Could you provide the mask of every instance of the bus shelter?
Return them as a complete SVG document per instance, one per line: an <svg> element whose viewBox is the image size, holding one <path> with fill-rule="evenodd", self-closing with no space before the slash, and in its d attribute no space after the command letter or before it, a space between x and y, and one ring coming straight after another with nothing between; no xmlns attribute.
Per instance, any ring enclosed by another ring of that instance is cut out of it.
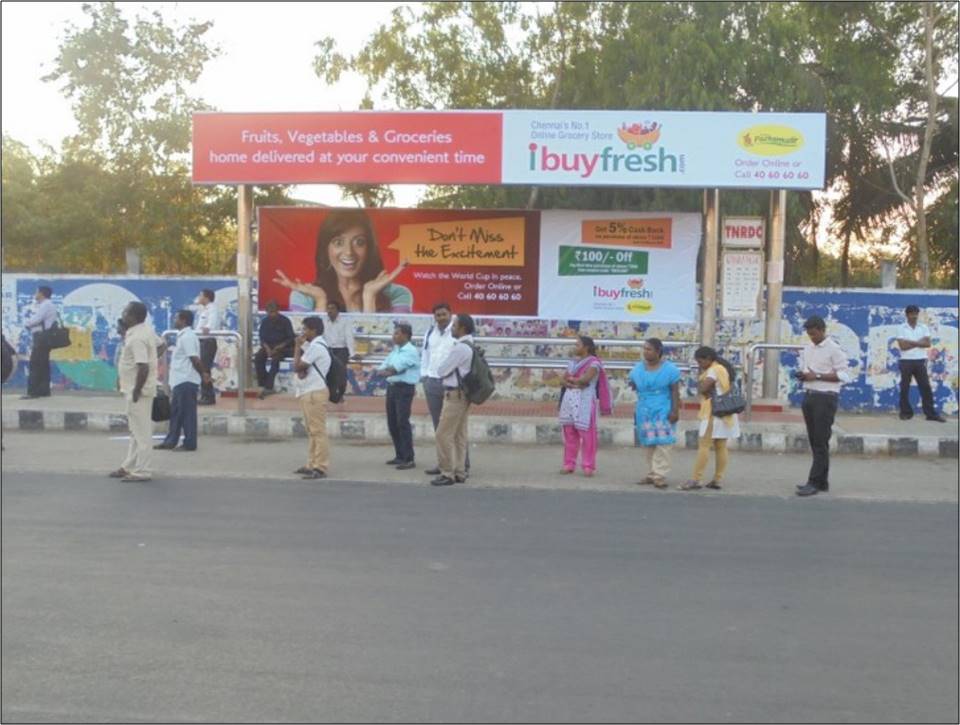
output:
<svg viewBox="0 0 960 725"><path fill-rule="evenodd" d="M252 308L253 186L277 184L412 184L702 188L703 192L700 341L710 346L714 341L719 300L725 314L756 319L765 298L765 344L779 344L783 285L786 191L823 189L825 178L825 114L813 113L688 112L632 110L493 110L489 111L333 112L301 113L198 113L193 117L193 181L197 184L229 184L238 186L238 244L237 257L239 324L243 342L242 359L251 360ZM720 189L770 190L769 225L762 219L719 219ZM664 243L643 233L611 242L622 251ZM776 396L777 365L766 365L764 372L764 395ZM725 258L724 284L718 284L721 236L735 254ZM638 321L659 322L655 306L634 306ZM645 268L636 267L631 281L643 286ZM597 244L611 244L592 235L589 240Z"/></svg>

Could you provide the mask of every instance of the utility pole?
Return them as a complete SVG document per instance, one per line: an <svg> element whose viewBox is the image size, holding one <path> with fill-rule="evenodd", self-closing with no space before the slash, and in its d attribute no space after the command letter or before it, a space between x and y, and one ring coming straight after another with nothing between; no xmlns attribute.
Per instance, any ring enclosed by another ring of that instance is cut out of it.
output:
<svg viewBox="0 0 960 725"><path fill-rule="evenodd" d="M253 321L252 298L252 235L253 209L253 187L249 185L238 185L238 236L237 259L238 291L238 330L242 337L238 352L239 358L239 365L243 366L237 382L241 385L240 396L240 410L244 409L242 398L245 394L244 388L252 378L252 337Z"/></svg>
<svg viewBox="0 0 960 725"><path fill-rule="evenodd" d="M719 236L719 189L706 189L704 193L704 206L705 228L703 266L702 271L701 341L703 345L713 347L715 342L716 322Z"/></svg>
<svg viewBox="0 0 960 725"><path fill-rule="evenodd" d="M785 236L786 190L772 190L770 194L770 251L767 265L766 288L765 342L769 344L781 343L781 328L783 293ZM780 354L778 350L768 350L764 353L763 378L763 398L777 399L779 391L779 364Z"/></svg>

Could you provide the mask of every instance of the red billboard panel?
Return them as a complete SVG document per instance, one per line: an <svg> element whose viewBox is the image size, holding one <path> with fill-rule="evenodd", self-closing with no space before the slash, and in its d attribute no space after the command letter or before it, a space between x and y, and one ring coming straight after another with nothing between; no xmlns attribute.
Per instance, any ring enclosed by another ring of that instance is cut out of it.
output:
<svg viewBox="0 0 960 725"><path fill-rule="evenodd" d="M515 210L343 209L288 207L263 207L259 209L259 300L261 308L272 299L283 309L295 312L324 311L327 303L336 300L349 312L392 314L430 314L436 302L446 301L455 312L504 316L534 316L538 314L540 212Z"/></svg>
<svg viewBox="0 0 960 725"><path fill-rule="evenodd" d="M193 181L198 184L347 183L374 183L497 184L501 178L502 125L500 112L331 112L327 113L201 113L193 116Z"/></svg>

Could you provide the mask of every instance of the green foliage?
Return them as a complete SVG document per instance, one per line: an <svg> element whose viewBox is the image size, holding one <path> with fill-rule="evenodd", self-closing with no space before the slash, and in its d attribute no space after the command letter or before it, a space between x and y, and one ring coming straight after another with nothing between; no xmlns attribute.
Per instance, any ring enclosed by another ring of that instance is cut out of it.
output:
<svg viewBox="0 0 960 725"><path fill-rule="evenodd" d="M405 109L546 108L784 111L822 111L828 114L827 186L839 181L842 196L834 212L838 234L855 236L884 224L901 211L903 201L893 189L880 143L904 133L912 137L915 157L917 133L922 133L923 79L917 65L921 57L921 3L849 2L792 3L692 2L555 2L548 12L542 4L429 2L397 9L354 58L341 55L331 37L319 41L315 69L319 77L334 83L345 71L357 72L368 81L366 108L375 94L389 106ZM533 190L529 187L431 186L423 203L428 206L700 210L701 193L687 190L556 187ZM799 229L824 212L809 193L788 195L787 279L797 284L817 276L820 262L828 269L832 261L811 245ZM944 112L925 183L937 187L957 176L956 114ZM950 3L937 3L943 11L936 42L938 70L956 61L956 7ZM738 193L720 195L730 213L766 213L766 201ZM906 153L896 163L905 178L918 161ZM955 243L955 234L931 244ZM745 200L743 209L730 206L734 200Z"/></svg>
<svg viewBox="0 0 960 725"><path fill-rule="evenodd" d="M114 3L84 4L87 22L83 28L69 27L62 40L52 71L44 80L59 83L65 96L71 100L79 131L57 151L48 148L39 158L13 139L3 137L3 224L5 269L16 271L118 273L126 270L126 248L139 249L144 272L182 274L231 273L235 271L237 197L234 188L192 186L189 159L192 113L207 107L191 94L191 86L218 51L204 40L211 23L167 24L157 11L130 22ZM283 187L258 189L258 203L288 204Z"/></svg>

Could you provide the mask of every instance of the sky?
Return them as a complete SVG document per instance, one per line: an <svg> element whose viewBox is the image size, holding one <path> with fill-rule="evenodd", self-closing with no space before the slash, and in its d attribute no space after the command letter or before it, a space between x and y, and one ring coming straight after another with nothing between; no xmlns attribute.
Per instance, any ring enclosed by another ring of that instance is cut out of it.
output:
<svg viewBox="0 0 960 725"><path fill-rule="evenodd" d="M196 94L219 110L232 112L357 110L367 85L359 76L350 74L334 87L328 87L313 73L314 43L327 35L335 37L342 53L355 53L380 24L388 21L391 10L406 3L213 3L191 3L122 3L123 10L130 20L139 8L159 9L167 19L213 21L213 27L205 36L223 51L219 57L208 64L196 87ZM38 151L44 141L57 149L62 139L76 130L69 102L61 95L57 84L39 80L50 71L67 23L85 25L80 3L2 2L2 131ZM291 190L296 198L336 205L344 203L336 185L303 185ZM394 186L397 206L413 206L424 191L424 186Z"/></svg>

